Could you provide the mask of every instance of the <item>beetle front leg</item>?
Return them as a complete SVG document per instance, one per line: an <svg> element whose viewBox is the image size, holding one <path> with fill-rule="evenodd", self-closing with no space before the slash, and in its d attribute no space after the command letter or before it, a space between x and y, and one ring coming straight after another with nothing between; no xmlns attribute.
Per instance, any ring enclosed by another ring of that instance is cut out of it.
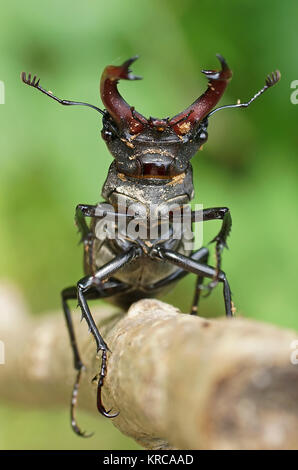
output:
<svg viewBox="0 0 298 470"><path fill-rule="evenodd" d="M84 243L84 249L87 258L88 256L90 266L92 266L92 259L93 253L92 255L93 247L94 235L86 222L86 217L92 217L92 214L94 214L97 206L93 205L80 204L76 206L75 215L75 223L78 228L79 233L81 234L81 238L79 243Z"/></svg>
<svg viewBox="0 0 298 470"><path fill-rule="evenodd" d="M219 281L218 274L221 268L221 254L224 248L228 248L227 243L227 238L230 233L232 225L232 220L229 208L225 207L216 207L214 208L208 208L201 211L192 211L191 215L192 221L201 220L203 215L203 221L214 220L222 220L222 224L221 228L219 232L209 243L216 243L215 249L216 261L216 272L214 277L212 281L205 287L210 291L217 285Z"/></svg>
<svg viewBox="0 0 298 470"><path fill-rule="evenodd" d="M129 219L134 217L125 213L121 213L115 212L113 207L108 204L103 202L99 204L95 205L80 204L76 206L75 215L75 222L82 236L81 241L88 243L91 237L89 228L86 222L86 217L92 218L93 217L101 218L110 216L113 220L117 221L120 217L121 218Z"/></svg>
<svg viewBox="0 0 298 470"><path fill-rule="evenodd" d="M84 247L85 251L89 258L89 263L91 267L92 263L92 253L93 241L95 237L93 233L86 222L86 217L103 217L103 208L105 205L105 203L101 204L95 205L80 204L76 206L75 215L75 223L78 228L78 230L81 235L80 243L84 242Z"/></svg>
<svg viewBox="0 0 298 470"><path fill-rule="evenodd" d="M232 220L229 208L225 207L218 207L214 208L203 209L203 221L214 220L223 220L222 225L220 230L217 236L209 243L215 242L215 241L222 245L222 248L227 246L226 241L229 234L231 230L232 224Z"/></svg>
<svg viewBox="0 0 298 470"><path fill-rule="evenodd" d="M86 242L90 236L90 230L87 223L86 222L85 218L88 217L92 217L95 212L96 208L96 206L92 205L80 204L76 206L75 215L75 222L81 235L81 242Z"/></svg>

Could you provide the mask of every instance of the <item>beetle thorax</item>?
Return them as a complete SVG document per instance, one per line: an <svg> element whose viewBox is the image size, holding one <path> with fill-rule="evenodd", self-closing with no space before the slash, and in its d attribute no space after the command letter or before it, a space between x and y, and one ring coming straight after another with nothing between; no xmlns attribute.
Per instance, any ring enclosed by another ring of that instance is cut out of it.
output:
<svg viewBox="0 0 298 470"><path fill-rule="evenodd" d="M194 196L194 192L192 178L192 169L190 164L186 171L168 181L161 179L152 178L140 179L126 176L118 171L115 161L110 167L109 172L102 191L103 198L115 207L119 206L119 200L125 200L129 203L140 203L149 210L151 206L168 205L176 203L180 205L188 203Z"/></svg>

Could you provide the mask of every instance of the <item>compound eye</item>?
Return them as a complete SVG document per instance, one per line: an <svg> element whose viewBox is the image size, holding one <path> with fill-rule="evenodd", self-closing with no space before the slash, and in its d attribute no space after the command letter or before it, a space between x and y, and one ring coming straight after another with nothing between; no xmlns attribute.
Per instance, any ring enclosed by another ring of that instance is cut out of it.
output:
<svg viewBox="0 0 298 470"><path fill-rule="evenodd" d="M101 135L103 139L107 142L111 142L114 138L115 137L112 131L106 130L108 129L104 129L101 131Z"/></svg>
<svg viewBox="0 0 298 470"><path fill-rule="evenodd" d="M198 136L200 141L203 143L207 141L208 137L208 136L207 132L203 131L202 130L199 134L199 136Z"/></svg>

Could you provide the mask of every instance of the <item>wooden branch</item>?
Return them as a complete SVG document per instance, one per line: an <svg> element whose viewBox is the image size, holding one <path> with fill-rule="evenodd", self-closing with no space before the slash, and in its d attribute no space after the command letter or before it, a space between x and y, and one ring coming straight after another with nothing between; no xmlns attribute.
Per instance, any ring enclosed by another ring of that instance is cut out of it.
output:
<svg viewBox="0 0 298 470"><path fill-rule="evenodd" d="M173 307L159 301L146 299L133 304L126 315L119 315L117 309L108 306L93 311L104 337L112 352L109 356L103 398L105 406L121 412L113 421L115 426L147 448L210 449L298 449L298 366L291 363L291 343L298 338L297 333L243 318L208 320L180 313ZM13 292L14 307L6 303L7 289L0 289L0 339L6 343L6 365L0 365L0 397L26 403L48 405L68 402L74 376L71 352L62 313L33 318L23 313L23 307ZM79 406L96 414L96 384L91 385L91 379L99 371L100 359L96 358L93 338L87 334L87 325L83 322L75 325L87 370L80 391ZM81 316L78 308L73 318Z"/></svg>

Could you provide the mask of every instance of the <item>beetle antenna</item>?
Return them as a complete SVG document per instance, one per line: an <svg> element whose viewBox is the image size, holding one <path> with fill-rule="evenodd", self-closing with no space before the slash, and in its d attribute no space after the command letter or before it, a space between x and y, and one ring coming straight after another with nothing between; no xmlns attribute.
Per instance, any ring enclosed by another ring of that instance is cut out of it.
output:
<svg viewBox="0 0 298 470"><path fill-rule="evenodd" d="M36 80L37 78L35 74L31 81L31 73L28 74L28 77L26 77L26 73L22 71L21 75L21 79L24 83L37 89L51 98L63 105L69 106L72 105L82 105L90 107L94 109L103 115L107 115L107 112L93 105L83 102L79 102L66 100L62 100L57 97L50 91L48 91L42 88L39 84L40 79Z"/></svg>
<svg viewBox="0 0 298 470"><path fill-rule="evenodd" d="M226 105L215 109L206 115L205 118L208 118L216 112L223 109L228 108L245 108L247 107L268 89L273 86L280 80L281 76L281 74L279 70L277 70L271 74L267 75L265 82L265 86L254 95L248 102L244 103L239 103L231 105Z"/></svg>

